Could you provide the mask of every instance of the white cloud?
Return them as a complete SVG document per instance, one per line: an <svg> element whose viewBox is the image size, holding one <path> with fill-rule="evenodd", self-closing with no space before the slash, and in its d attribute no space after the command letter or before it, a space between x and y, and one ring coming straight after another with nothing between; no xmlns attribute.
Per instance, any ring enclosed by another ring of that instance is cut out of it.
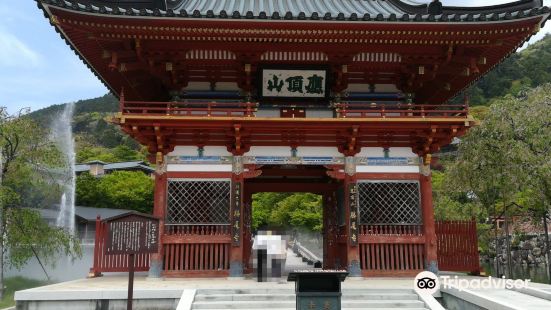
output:
<svg viewBox="0 0 551 310"><path fill-rule="evenodd" d="M33 67L38 66L41 62L41 56L30 48L15 36L2 28L0 28L0 67L18 67L22 66L26 67L30 66Z"/></svg>

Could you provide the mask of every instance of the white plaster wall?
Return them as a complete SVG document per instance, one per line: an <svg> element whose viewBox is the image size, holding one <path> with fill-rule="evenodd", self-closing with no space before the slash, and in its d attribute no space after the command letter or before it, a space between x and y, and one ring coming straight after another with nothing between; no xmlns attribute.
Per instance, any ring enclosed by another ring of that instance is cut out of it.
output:
<svg viewBox="0 0 551 310"><path fill-rule="evenodd" d="M389 149L389 157L417 157L417 154L413 153L411 148L407 147L393 147ZM384 149L381 147L365 147L360 150L362 151L355 156L357 157L384 157Z"/></svg>
<svg viewBox="0 0 551 310"><path fill-rule="evenodd" d="M407 147L393 147L395 148L390 148L390 157L416 157L418 156L414 153L413 153L411 148Z"/></svg>
<svg viewBox="0 0 551 310"><path fill-rule="evenodd" d="M238 83L232 82L217 82L215 86L215 90L218 91L239 91L240 89L237 84Z"/></svg>
<svg viewBox="0 0 551 310"><path fill-rule="evenodd" d="M310 109L306 109L306 118L334 118L334 115L333 110L322 110Z"/></svg>
<svg viewBox="0 0 551 310"><path fill-rule="evenodd" d="M335 147L297 147L297 156L302 157L343 157L344 155L337 151L339 150Z"/></svg>
<svg viewBox="0 0 551 310"><path fill-rule="evenodd" d="M382 147L362 147L360 153L357 154L356 157L384 157L384 151Z"/></svg>
<svg viewBox="0 0 551 310"><path fill-rule="evenodd" d="M232 165L225 165L215 164L209 165L189 164L167 164L167 172L232 172Z"/></svg>
<svg viewBox="0 0 551 310"><path fill-rule="evenodd" d="M286 146L279 146L275 147L269 146L252 146L248 152L243 155L248 156L291 156L291 148Z"/></svg>
<svg viewBox="0 0 551 310"><path fill-rule="evenodd" d="M356 172L359 173L419 173L420 171L419 166L357 166L356 168Z"/></svg>
<svg viewBox="0 0 551 310"><path fill-rule="evenodd" d="M267 109L259 108L257 112L256 113L256 117L280 117L280 110L276 109Z"/></svg>
<svg viewBox="0 0 551 310"><path fill-rule="evenodd" d="M208 82L201 82L191 81L193 82L189 82L187 87L183 90L194 91L206 91L210 90L210 83Z"/></svg>
<svg viewBox="0 0 551 310"><path fill-rule="evenodd" d="M196 146L176 146L173 152L169 153L168 156L198 156L198 151ZM222 146L204 146L204 156L231 156L232 154L228 152L226 147Z"/></svg>

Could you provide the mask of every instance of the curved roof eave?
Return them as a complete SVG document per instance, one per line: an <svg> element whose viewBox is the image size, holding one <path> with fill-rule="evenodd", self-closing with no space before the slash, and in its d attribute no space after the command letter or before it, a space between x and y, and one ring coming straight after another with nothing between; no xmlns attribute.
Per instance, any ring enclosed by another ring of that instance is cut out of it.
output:
<svg viewBox="0 0 551 310"><path fill-rule="evenodd" d="M357 6L345 5L334 6L335 3L351 2L356 0L319 0L331 4L324 7L339 8L356 8L358 12L319 12L315 11L301 12L295 11L279 12L276 5L266 11L256 11L252 2L239 6L240 10L233 10L236 1L222 0L221 4L216 6L216 11L208 9L202 2L211 0L186 1L182 0L173 2L166 10L158 6L144 7L142 2L141 8L132 7L132 2L125 2L125 5L118 6L98 0L79 0L75 1L57 0L35 0L40 3L82 12L102 14L116 16L161 17L178 18L195 18L232 20L309 21L335 21L364 22L368 21L385 22L485 22L518 19L549 14L550 8L541 5L541 0L523 0L501 5L481 7L442 7L442 14L427 14L427 5L413 5L400 0L372 0L377 2L380 9L374 14L366 9L362 12ZM309 6L303 6L295 5L294 8L308 8ZM302 2L315 0L297 0ZM156 0L150 0L154 4ZM105 3L103 6L98 3Z"/></svg>

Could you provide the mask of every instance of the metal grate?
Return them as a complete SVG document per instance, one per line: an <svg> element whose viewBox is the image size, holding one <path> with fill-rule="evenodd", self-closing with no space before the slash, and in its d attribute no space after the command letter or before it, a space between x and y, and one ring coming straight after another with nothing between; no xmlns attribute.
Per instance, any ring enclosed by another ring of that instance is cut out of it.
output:
<svg viewBox="0 0 551 310"><path fill-rule="evenodd" d="M167 224L229 224L230 194L230 180L168 180L168 193Z"/></svg>
<svg viewBox="0 0 551 310"><path fill-rule="evenodd" d="M360 224L422 224L420 208L420 196L419 183L415 181L372 182L362 182L358 183L359 204L360 214Z"/></svg>

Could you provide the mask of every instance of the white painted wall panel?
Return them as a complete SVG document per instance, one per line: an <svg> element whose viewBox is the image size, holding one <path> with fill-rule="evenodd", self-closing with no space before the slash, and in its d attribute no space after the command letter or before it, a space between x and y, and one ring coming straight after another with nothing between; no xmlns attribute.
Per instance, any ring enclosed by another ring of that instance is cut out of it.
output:
<svg viewBox="0 0 551 310"><path fill-rule="evenodd" d="M297 156L302 157L343 157L344 155L337 151L339 150L335 147L299 147L301 146L297 147Z"/></svg>
<svg viewBox="0 0 551 310"><path fill-rule="evenodd" d="M356 157L384 157L383 147L363 147L360 152L360 153L357 154Z"/></svg>
<svg viewBox="0 0 551 310"><path fill-rule="evenodd" d="M291 148L286 146L273 146L275 147L267 146L252 146L248 152L243 155L248 156L291 156Z"/></svg>
<svg viewBox="0 0 551 310"><path fill-rule="evenodd" d="M173 152L169 153L168 156L198 156L198 151L196 146L176 146ZM232 154L228 152L226 147L222 146L204 146L204 156L231 156Z"/></svg>
<svg viewBox="0 0 551 310"><path fill-rule="evenodd" d="M357 166L355 170L359 173L419 173L420 171L419 167L417 166Z"/></svg>
<svg viewBox="0 0 551 310"><path fill-rule="evenodd" d="M418 156L414 153L413 153L411 148L407 147L392 147L394 148L390 148L390 157L416 157Z"/></svg>
<svg viewBox="0 0 551 310"><path fill-rule="evenodd" d="M168 172L232 172L232 165L211 165L177 164L170 164L166 166Z"/></svg>

